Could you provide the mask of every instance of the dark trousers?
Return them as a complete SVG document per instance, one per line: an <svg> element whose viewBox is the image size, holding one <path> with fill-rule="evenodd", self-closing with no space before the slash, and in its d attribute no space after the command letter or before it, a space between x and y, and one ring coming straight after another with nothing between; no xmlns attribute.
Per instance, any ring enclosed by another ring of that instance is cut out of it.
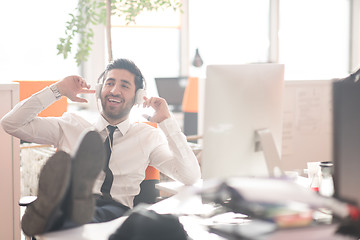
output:
<svg viewBox="0 0 360 240"><path fill-rule="evenodd" d="M93 218L90 223L98 223L110 221L120 217L124 215L130 208L110 198L105 198L100 195L94 194L93 196L96 202ZM66 215L59 218L58 222L49 231L63 230L77 227L80 225L73 222ZM66 211L64 209L64 214Z"/></svg>
<svg viewBox="0 0 360 240"><path fill-rule="evenodd" d="M94 214L93 219L90 223L97 223L110 221L114 219L118 218L124 215L130 208L112 199L106 198L100 195L94 195L94 196L96 200L96 206Z"/></svg>

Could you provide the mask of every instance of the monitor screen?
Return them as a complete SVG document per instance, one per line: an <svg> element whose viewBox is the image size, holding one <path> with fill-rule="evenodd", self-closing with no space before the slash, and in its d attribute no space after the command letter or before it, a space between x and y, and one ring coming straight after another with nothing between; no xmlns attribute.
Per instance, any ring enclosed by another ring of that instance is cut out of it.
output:
<svg viewBox="0 0 360 240"><path fill-rule="evenodd" d="M184 92L187 85L188 77L163 77L161 78L155 78L155 81L159 97L164 98L167 102L169 106L171 111L176 112L181 112L182 110L182 104Z"/></svg>
<svg viewBox="0 0 360 240"><path fill-rule="evenodd" d="M203 138L202 173L204 179L238 176L268 176L270 168L279 167L282 129L282 98L284 79L284 64L259 63L261 64L228 65L208 65L205 83L204 129ZM259 132L265 133L261 139L273 140L261 146L265 151L260 150L258 142ZM267 155L266 163L264 153Z"/></svg>

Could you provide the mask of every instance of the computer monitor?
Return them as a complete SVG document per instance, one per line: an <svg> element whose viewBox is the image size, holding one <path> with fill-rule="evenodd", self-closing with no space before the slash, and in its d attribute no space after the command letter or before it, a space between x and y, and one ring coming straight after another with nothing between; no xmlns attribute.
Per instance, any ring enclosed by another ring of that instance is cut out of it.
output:
<svg viewBox="0 0 360 240"><path fill-rule="evenodd" d="M203 138L202 173L203 179L216 178L223 178L237 176L265 176L274 175L274 169L278 167L278 173L281 174L280 157L282 126L282 96L284 80L284 64L260 63L258 64L230 65L209 65L207 69L205 85L204 127Z"/></svg>
<svg viewBox="0 0 360 240"><path fill-rule="evenodd" d="M360 181L360 126L360 75L360 69L348 77L340 80L334 80L333 85L333 151L334 177L335 197L357 203L360 205L360 193L358 185Z"/></svg>
<svg viewBox="0 0 360 240"><path fill-rule="evenodd" d="M172 112L181 112L182 110L182 104L184 92L187 85L188 77L158 77L160 78L155 78L155 81L159 97L164 98L167 102Z"/></svg>

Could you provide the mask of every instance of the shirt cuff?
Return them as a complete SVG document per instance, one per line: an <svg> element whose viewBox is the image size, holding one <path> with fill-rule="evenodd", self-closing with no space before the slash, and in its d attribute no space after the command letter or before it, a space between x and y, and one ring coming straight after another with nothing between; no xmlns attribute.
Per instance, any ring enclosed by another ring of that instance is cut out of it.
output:
<svg viewBox="0 0 360 240"><path fill-rule="evenodd" d="M159 126L165 134L166 136L170 136L175 133L181 132L181 130L174 116L171 113L171 117L166 119L159 123Z"/></svg>
<svg viewBox="0 0 360 240"><path fill-rule="evenodd" d="M56 85L54 84L50 85L49 87L52 91L57 101L58 100L61 98L61 94Z"/></svg>
<svg viewBox="0 0 360 240"><path fill-rule="evenodd" d="M44 89L34 94L37 97L41 104L44 109L51 105L53 103L57 100L55 95L52 90L48 87L45 87Z"/></svg>

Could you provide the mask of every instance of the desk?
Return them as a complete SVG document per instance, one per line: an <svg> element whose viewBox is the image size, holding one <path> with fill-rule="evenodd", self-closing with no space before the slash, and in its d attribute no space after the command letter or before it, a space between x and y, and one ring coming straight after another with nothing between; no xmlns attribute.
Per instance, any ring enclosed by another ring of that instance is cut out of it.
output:
<svg viewBox="0 0 360 240"><path fill-rule="evenodd" d="M176 181L171 181L167 182L161 182L155 185L156 189L172 194L176 194L180 192L182 190L187 187L187 186L180 182ZM305 188L309 188L310 186L310 180L307 178L299 176L296 176L296 180L295 178L294 182L301 186ZM201 179L193 185L196 186L194 187L201 188L203 184L203 179Z"/></svg>
<svg viewBox="0 0 360 240"><path fill-rule="evenodd" d="M108 222L102 223L87 224L82 226L66 230L56 231L36 236L36 239L43 240L65 240L63 239L70 240L97 240L108 239L111 234L115 232L118 227L125 221L126 217L122 217Z"/></svg>
<svg viewBox="0 0 360 240"><path fill-rule="evenodd" d="M157 188L174 193L180 190L176 195L151 206L150 208L161 214L166 214L171 213L180 215L179 219L190 237L195 240L223 240L227 239L216 234L208 232L206 227L210 224L211 220L205 218L195 217L194 214L199 215L204 214L207 212L211 211L211 206L202 204L200 196L188 198L194 192L177 182L168 182L166 183L157 184ZM264 235L255 239L264 240L305 240L348 240L353 239L344 236L334 235L339 225L335 224L330 224L328 225L323 225L319 227L311 227L288 229L279 230L267 235ZM242 220L237 217L236 221L238 221L244 231L255 232L258 230L256 225L250 225L251 221L245 218ZM202 185L202 180L196 184L198 185ZM214 220L213 223L215 222L218 220Z"/></svg>
<svg viewBox="0 0 360 240"><path fill-rule="evenodd" d="M125 221L126 217L122 217L106 223L89 224L79 227L67 230L48 233L36 237L40 240L61 240L65 239L70 240L105 240ZM337 227L336 225L327 225L317 228L296 229L277 231L268 236L263 236L260 240L286 240L290 239L295 240L301 240L305 239L310 240L349 240L352 238L342 237L344 236L334 235ZM183 200L184 194L179 194L151 206L148 208L163 214L175 212L195 212L203 211L204 209L199 198L195 198L186 203ZM206 228L206 220L198 217L184 215L179 217L180 222L182 223L189 236L195 240L226 240L226 238L221 237L216 234L208 232ZM250 226L244 223L244 228L250 228Z"/></svg>
<svg viewBox="0 0 360 240"><path fill-rule="evenodd" d="M305 239L310 240L343 240L356 239L334 234L339 226L336 224L327 224L304 227L280 229L273 225L272 229L268 230L261 226L271 225L269 222L262 222L256 219L250 220L245 217L239 217L239 215L230 215L235 213L229 213L229 217L222 220L218 218L216 220L209 215L217 208L212 204L203 204L201 197L196 192L200 189L196 187L189 187L179 186L176 182L166 186L175 187L172 191L176 191L176 187L180 187L181 191L169 198L147 207L161 214L176 214L190 237L195 240L221 240L228 239L207 231L207 226L211 226L215 227L220 225L228 227L235 231L247 232L252 235L257 234L256 239L265 240L286 240L290 239L295 240ZM41 240L47 240L72 239L77 240L106 239L125 221L126 217L122 217L106 223L89 224L76 228L67 230L49 233L36 237ZM291 199L296 199L295 194L290 188L285 191L291 193L288 197ZM265 179L266 182L270 181L270 185L277 180ZM266 193L267 199L276 198L276 196L271 196ZM311 193L312 197L318 196ZM292 184L288 187L294 187ZM250 193L254 192L252 188ZM293 191L297 192L298 188ZM312 200L309 197L308 201ZM260 179L259 181L265 181Z"/></svg>
<svg viewBox="0 0 360 240"><path fill-rule="evenodd" d="M35 237L39 240L64 240L62 239L71 240L107 240L110 235L125 221L126 217L121 217L112 221L104 223L88 224L79 227L66 230L52 232ZM201 201L198 197L185 204L184 204L183 198L186 196L183 194L179 194L155 204L150 206L149 209L153 210L159 213L165 214L174 212L174 208L178 211L185 211L187 212L196 210L197 212L201 211ZM224 240L224 239L214 234L208 233L204 227L196 223L196 219L183 217L179 219L190 236L195 240L199 239L200 240Z"/></svg>
<svg viewBox="0 0 360 240"><path fill-rule="evenodd" d="M187 186L180 182L176 181L170 181L168 182L161 182L155 185L155 188L162 191L172 194L176 194L180 192L182 190L187 187ZM200 189L202 186L203 180L201 179L196 183L194 185L195 187L199 187Z"/></svg>

